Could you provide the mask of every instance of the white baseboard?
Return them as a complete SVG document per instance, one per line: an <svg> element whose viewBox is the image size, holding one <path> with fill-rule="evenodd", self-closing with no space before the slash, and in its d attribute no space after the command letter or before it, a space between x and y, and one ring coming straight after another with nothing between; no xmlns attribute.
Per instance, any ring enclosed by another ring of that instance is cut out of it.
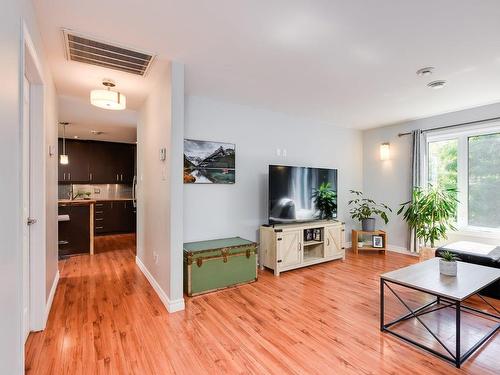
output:
<svg viewBox="0 0 500 375"><path fill-rule="evenodd" d="M411 252L404 247L388 244L387 250L393 252L399 253L412 256L419 256L419 254L417 253ZM352 242L346 242L345 244L345 248L351 248L352 246Z"/></svg>
<svg viewBox="0 0 500 375"><path fill-rule="evenodd" d="M166 293L165 293L156 280L143 263L140 258L136 256L136 263L139 268L147 279L157 294L169 313L185 310L185 306L184 299L182 298L174 300L170 300Z"/></svg>
<svg viewBox="0 0 500 375"><path fill-rule="evenodd" d="M48 298L46 305L45 311L44 322L44 328L45 328L52 305L55 294L58 284L60 276L59 270L58 269L54 278L53 282Z"/></svg>

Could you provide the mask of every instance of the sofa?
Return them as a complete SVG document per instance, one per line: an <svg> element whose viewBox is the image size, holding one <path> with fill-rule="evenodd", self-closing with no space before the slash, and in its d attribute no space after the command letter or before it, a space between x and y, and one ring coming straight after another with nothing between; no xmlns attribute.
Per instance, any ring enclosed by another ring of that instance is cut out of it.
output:
<svg viewBox="0 0 500 375"><path fill-rule="evenodd" d="M448 251L460 258L460 261L496 268L500 268L500 246L490 245L480 243L464 241L459 241L442 246L437 249L435 254L437 257L441 256L443 252ZM498 299L500 299L500 280L484 288L480 294L486 296Z"/></svg>

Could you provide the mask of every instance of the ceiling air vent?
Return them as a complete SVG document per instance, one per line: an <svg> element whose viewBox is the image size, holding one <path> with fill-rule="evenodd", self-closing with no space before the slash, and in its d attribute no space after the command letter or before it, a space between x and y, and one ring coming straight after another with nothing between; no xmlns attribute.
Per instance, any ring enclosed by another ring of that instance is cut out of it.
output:
<svg viewBox="0 0 500 375"><path fill-rule="evenodd" d="M83 35L75 33L69 30L63 30L66 52L66 57L70 60L95 65L139 75L144 76L147 72L154 59L153 55L138 51L113 45L87 37Z"/></svg>

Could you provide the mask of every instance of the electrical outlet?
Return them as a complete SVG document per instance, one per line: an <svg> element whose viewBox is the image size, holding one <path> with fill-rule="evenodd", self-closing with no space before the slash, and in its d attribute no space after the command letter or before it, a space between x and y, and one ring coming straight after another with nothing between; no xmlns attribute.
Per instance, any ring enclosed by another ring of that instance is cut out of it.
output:
<svg viewBox="0 0 500 375"><path fill-rule="evenodd" d="M287 155L287 150L285 149L283 149L282 154L282 155L285 159Z"/></svg>
<svg viewBox="0 0 500 375"><path fill-rule="evenodd" d="M279 148L276 149L276 154L277 156L281 156L281 149Z"/></svg>
<svg viewBox="0 0 500 375"><path fill-rule="evenodd" d="M156 264L158 264L159 260L159 254L155 251L154 250L153 255L155 263Z"/></svg>
<svg viewBox="0 0 500 375"><path fill-rule="evenodd" d="M100 188L94 188L94 194L100 194Z"/></svg>

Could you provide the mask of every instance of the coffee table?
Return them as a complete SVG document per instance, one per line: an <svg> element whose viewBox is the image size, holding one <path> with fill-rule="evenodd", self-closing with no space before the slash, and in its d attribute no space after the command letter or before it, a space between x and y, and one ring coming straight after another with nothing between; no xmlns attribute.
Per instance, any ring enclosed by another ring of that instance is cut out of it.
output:
<svg viewBox="0 0 500 375"><path fill-rule="evenodd" d="M439 271L439 258L434 258L423 262L382 274L380 278L380 328L382 332L387 332L401 339L452 363L458 368L475 351L500 329L500 312L485 299L477 293L487 286L500 279L500 269L462 262L457 262L457 277L441 275ZM491 318L496 321L496 325L481 339L463 354L461 354L460 342L461 328L460 320L462 312L473 312ZM456 342L454 351L447 347L439 337L421 320L420 316L446 308L454 308L456 312ZM409 319L416 319L450 355L444 354L390 329L392 326ZM390 284L395 284L435 296L434 300L415 309L411 308L396 292ZM393 321L384 323L384 288L388 288L409 312ZM463 304L467 299L476 294L497 313L495 315Z"/></svg>

